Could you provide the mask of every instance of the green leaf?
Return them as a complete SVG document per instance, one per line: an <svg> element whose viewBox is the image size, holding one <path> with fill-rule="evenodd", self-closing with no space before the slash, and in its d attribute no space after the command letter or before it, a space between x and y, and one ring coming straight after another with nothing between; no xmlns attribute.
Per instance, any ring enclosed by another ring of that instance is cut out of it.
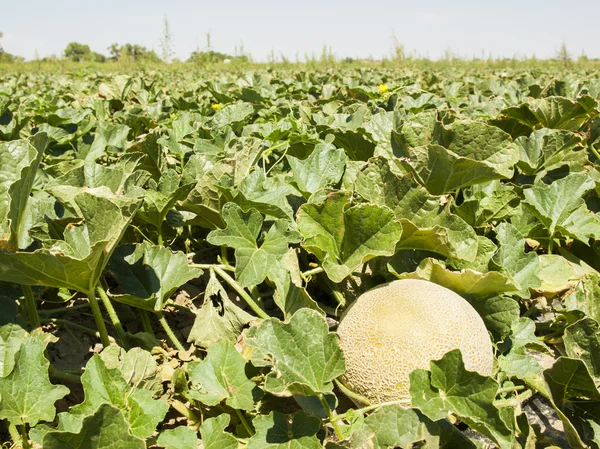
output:
<svg viewBox="0 0 600 449"><path fill-rule="evenodd" d="M511 298L502 296L495 296L482 300L472 301L471 304L477 311L483 319L487 329L501 336L509 334L514 323L519 320L520 310L520 306L518 302Z"/></svg>
<svg viewBox="0 0 600 449"><path fill-rule="evenodd" d="M493 404L499 386L494 379L465 370L460 350L453 350L446 354L441 360L430 362L430 371L422 370L415 370L410 375L410 390L412 398L412 405L433 421L443 419L450 413L454 414L471 427L490 438L502 448L510 448L514 435L503 420L498 409Z"/></svg>
<svg viewBox="0 0 600 449"><path fill-rule="evenodd" d="M474 444L456 428L445 420L433 422L414 410L395 405L386 405L377 409L367 417L359 430L355 431L347 441L340 446L351 449L358 449L366 447L377 449L393 449L397 447L410 447L411 444L426 441L426 448L441 447L474 448Z"/></svg>
<svg viewBox="0 0 600 449"><path fill-rule="evenodd" d="M111 124L105 123L98 126L94 135L94 140L88 152L80 155L85 161L92 162L106 155L108 150L114 152L113 148L122 150L126 148L128 135L130 130L129 126L122 124Z"/></svg>
<svg viewBox="0 0 600 449"><path fill-rule="evenodd" d="M7 324L0 327L0 378L3 378L9 375L12 371L15 365L15 357L19 351L22 344L27 336L27 332L20 326L16 324Z"/></svg>
<svg viewBox="0 0 600 449"><path fill-rule="evenodd" d="M220 110L214 115L213 120L215 126L221 128L244 121L251 115L254 113L254 108L250 103L238 102L227 106Z"/></svg>
<svg viewBox="0 0 600 449"><path fill-rule="evenodd" d="M181 426L161 432L157 440L157 444L166 449L198 449L198 440L196 432L188 427Z"/></svg>
<svg viewBox="0 0 600 449"><path fill-rule="evenodd" d="M526 298L530 297L529 290L540 287L542 283L538 273L541 269L541 264L538 255L534 252L525 253L525 240L518 230L511 223L504 222L499 225L496 230L499 247L492 259L492 267L504 274L508 275L519 291L519 296Z"/></svg>
<svg viewBox="0 0 600 449"><path fill-rule="evenodd" d="M528 175L534 175L542 171L549 171L562 165L577 162L579 166L584 164L587 156L585 151L580 151L581 138L576 134L569 131L559 130L552 130L545 128L533 132L529 137L524 136L520 137L515 140L520 152L520 160L517 164L518 168L524 173Z"/></svg>
<svg viewBox="0 0 600 449"><path fill-rule="evenodd" d="M563 339L567 355L571 358L581 359L586 365L591 373L595 376L600 376L600 326L597 321L590 318L584 318L569 326L565 330Z"/></svg>
<svg viewBox="0 0 600 449"><path fill-rule="evenodd" d="M289 229L290 223L284 220L276 220L265 235L260 247L256 241L262 228L263 222L262 215L254 208L245 213L236 203L227 203L222 210L222 214L227 225L225 229L211 231L207 237L208 242L214 245L235 248L236 266L236 280L244 287L254 286L264 281L270 267L278 261L288 250L289 244L299 242L297 232Z"/></svg>
<svg viewBox="0 0 600 449"><path fill-rule="evenodd" d="M266 364L272 366L272 372L268 375L266 385L267 390L278 395L301 394L306 396L331 393L333 386L332 380L343 374L345 370L345 363L343 355L338 343L337 335L328 331L328 327L324 317L314 310L306 309L301 309L294 314L288 323L283 323L274 318L265 321L257 328L251 328L246 335L246 344L260 351L260 355Z"/></svg>
<svg viewBox="0 0 600 449"><path fill-rule="evenodd" d="M575 101L562 97L554 96L538 100L534 100L527 106L533 115L543 127L554 129L563 129L576 131L595 113L597 116L597 103L589 97L583 97Z"/></svg>
<svg viewBox="0 0 600 449"><path fill-rule="evenodd" d="M186 394L186 398L197 400L209 406L214 406L225 400L226 404L235 409L248 410L254 410L255 395L256 385L247 378L245 374L246 361L237 351L232 343L226 341L222 341L211 346L205 359L198 362L190 362L187 367L191 384L190 390Z"/></svg>
<svg viewBox="0 0 600 449"><path fill-rule="evenodd" d="M570 295L567 296L564 300L564 306L567 311L577 311L586 315L600 323L600 275L596 273L591 273L580 279Z"/></svg>
<svg viewBox="0 0 600 449"><path fill-rule="evenodd" d="M341 149L336 148L330 144L317 144L306 160L301 160L287 154L287 159L290 165L294 180L301 191L311 194L322 188L331 186L339 182L343 174L346 160L345 152Z"/></svg>
<svg viewBox="0 0 600 449"><path fill-rule="evenodd" d="M297 216L298 227L304 239L303 246L323 262L323 267L331 280L340 282L360 266L376 256L393 255L395 246L399 240L402 232L402 226L395 218L393 213L389 208L370 204L360 204L349 206L349 195L345 191L330 194L322 204L305 204L300 207Z"/></svg>
<svg viewBox="0 0 600 449"><path fill-rule="evenodd" d="M296 250L290 248L282 259L269 268L268 279L275 284L276 289L273 295L273 299L277 306L283 311L285 319L289 319L297 310L304 308L310 308L318 311L323 312L315 300L313 300L302 283Z"/></svg>
<svg viewBox="0 0 600 449"><path fill-rule="evenodd" d="M54 338L42 333L37 333L25 338L20 347L15 359L12 371L5 377L0 378L0 419L6 419L14 425L26 425L34 426L41 421L53 421L56 413L54 403L68 394L69 389L61 385L54 385L50 383L48 373L50 364L45 355L46 345Z"/></svg>
<svg viewBox="0 0 600 449"><path fill-rule="evenodd" d="M567 290L572 285L571 281L576 279L577 275L573 267L566 258L559 255L549 254L543 254L539 256L540 266L537 276L541 279L541 284L538 289L543 292L554 294Z"/></svg>
<svg viewBox="0 0 600 449"><path fill-rule="evenodd" d="M594 188L595 184L589 176L584 174L571 174L566 177L555 181L551 185L540 184L524 190L525 201L523 203L529 210L544 226L548 231L551 237L558 233L575 238L587 244L589 238L600 238L600 220L588 210L582 197L586 193Z"/></svg>
<svg viewBox="0 0 600 449"><path fill-rule="evenodd" d="M570 445L575 448L583 448L590 447L583 442L575 424L581 421L582 415L585 416L596 407L600 399L600 392L585 363L581 360L564 357L559 357L551 368L544 371L544 376L550 392L550 398L564 426L567 439Z"/></svg>
<svg viewBox="0 0 600 449"><path fill-rule="evenodd" d="M161 311L165 303L178 288L187 282L202 275L202 270L189 266L186 255L182 252L174 252L167 248L145 242L137 245L124 245L117 248L114 252L107 267L115 275L119 282L119 294L111 295L115 300L132 306L141 308L151 311Z"/></svg>
<svg viewBox="0 0 600 449"><path fill-rule="evenodd" d="M320 428L320 419L308 416L304 412L300 411L289 417L277 411L273 411L267 416L261 415L257 416L253 422L256 432L248 441L248 449L322 449L322 445L316 435Z"/></svg>
<svg viewBox="0 0 600 449"><path fill-rule="evenodd" d="M519 156L517 149L509 135L498 128L484 123L468 121L456 121L447 128L441 125L437 125L430 145L412 148L408 162L429 192L436 195L454 192L456 189L496 179L502 179L511 178L513 174L513 166L518 162Z"/></svg>
<svg viewBox="0 0 600 449"><path fill-rule="evenodd" d="M227 200L238 204L243 210L247 210L252 207L264 214L269 218L281 218L291 220L293 217L293 211L287 199L287 195L301 196L300 192L289 184L287 179L280 177L267 177L263 170L256 170L248 174L238 185L237 189L222 189L224 196Z"/></svg>
<svg viewBox="0 0 600 449"><path fill-rule="evenodd" d="M429 258L425 258L419 265L416 271L412 273L404 273L400 274L394 273L399 279L422 279L431 281L454 291L460 295L475 298L483 298L496 295L502 293L514 292L518 289L511 280L506 276L493 270L485 274L468 269L462 270L460 272L448 270L443 263L435 259ZM393 271L393 265L388 265L391 271Z"/></svg>
<svg viewBox="0 0 600 449"><path fill-rule="evenodd" d="M69 413L59 413L59 431L66 431L74 433L80 433L86 417L95 413L102 404L109 404L121 410L127 424L124 426L135 436L144 439L153 434L158 423L162 421L168 410L169 406L165 401L153 399L154 392L133 386L125 380L120 368L108 368L100 356L94 355L87 363L85 371L81 378L85 396L84 402L71 408Z"/></svg>
<svg viewBox="0 0 600 449"><path fill-rule="evenodd" d="M89 416L84 419L80 430L76 432L66 432L60 431L47 433L43 440L43 447L46 449L145 449L146 445L143 440L130 434L128 430L128 426L123 416L121 410L108 404L102 404L94 414Z"/></svg>
<svg viewBox="0 0 600 449"><path fill-rule="evenodd" d="M39 133L30 139L0 143L0 248L9 246L13 249L26 247L27 230L23 225L23 218L41 159L48 144L47 134Z"/></svg>
<svg viewBox="0 0 600 449"><path fill-rule="evenodd" d="M214 418L205 419L200 427L200 431L202 438L203 449L238 449L239 445L237 439L232 435L224 431L229 424L230 416L224 413Z"/></svg>
<svg viewBox="0 0 600 449"><path fill-rule="evenodd" d="M497 222L503 220L516 213L516 206L519 201L518 196L513 187L503 184L497 180L471 186L463 190L463 201L461 205L455 207L456 214L472 226L478 227L482 227L492 222Z"/></svg>
<svg viewBox="0 0 600 449"><path fill-rule="evenodd" d="M144 194L144 202L138 211L137 216L144 221L152 225L157 229L160 229L169 210L173 208L178 201L185 199L194 188L194 184L179 185L179 178L177 173L174 169L169 169L162 174L156 190L146 190Z"/></svg>
<svg viewBox="0 0 600 449"><path fill-rule="evenodd" d="M130 222L139 204L139 199L109 198L84 192L75 196L74 201L81 210L83 221L80 225L67 227L64 232L64 240L52 241L50 248L43 248L30 253L26 252L11 253L0 251L0 272L4 280L27 285L40 285L71 289L86 293L92 294L100 276L114 249Z"/></svg>
<svg viewBox="0 0 600 449"><path fill-rule="evenodd" d="M369 163L357 176L355 184L356 192L371 203L389 207L403 226L401 241L397 244L397 249L411 249L435 252L444 256L458 259L471 261L475 259L477 248L475 231L459 217L450 213L450 205L445 198L432 196L422 187L415 182L413 176L409 174L400 177L393 173L388 161L383 158L372 158Z"/></svg>

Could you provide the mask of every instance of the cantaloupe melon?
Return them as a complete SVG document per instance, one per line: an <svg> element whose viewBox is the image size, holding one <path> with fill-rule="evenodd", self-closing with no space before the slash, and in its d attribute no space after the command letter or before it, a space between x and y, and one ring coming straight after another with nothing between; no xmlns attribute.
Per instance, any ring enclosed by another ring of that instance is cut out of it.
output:
<svg viewBox="0 0 600 449"><path fill-rule="evenodd" d="M379 286L361 295L349 308L342 318L337 331L348 369L342 379L347 388L375 403L397 400L409 400L409 374L417 368L429 369L431 360L440 359L447 352L457 348L461 350L466 369L485 375L491 375L494 361L492 344L482 318L466 300L451 290L431 282L422 280L404 279Z"/></svg>

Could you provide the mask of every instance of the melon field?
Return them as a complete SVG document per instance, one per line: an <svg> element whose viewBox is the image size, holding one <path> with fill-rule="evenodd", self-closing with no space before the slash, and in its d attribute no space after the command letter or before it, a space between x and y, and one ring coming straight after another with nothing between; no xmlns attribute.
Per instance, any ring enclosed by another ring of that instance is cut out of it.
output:
<svg viewBox="0 0 600 449"><path fill-rule="evenodd" d="M600 448L600 75L575 64L570 68L519 68L451 67L410 69L340 67L328 69L258 68L254 71L144 70L114 73L85 70L0 74L0 445L5 448L84 449L203 449ZM399 279L408 289L391 290L365 331L366 314L357 313L338 336L337 328L362 293ZM485 369L469 371L471 357L485 359ZM433 302L413 312L412 304L430 296ZM477 325L479 346L465 343ZM486 354L466 354L466 347L484 347ZM408 306L394 307L407 294L412 295ZM403 382L389 380L406 371Z"/></svg>

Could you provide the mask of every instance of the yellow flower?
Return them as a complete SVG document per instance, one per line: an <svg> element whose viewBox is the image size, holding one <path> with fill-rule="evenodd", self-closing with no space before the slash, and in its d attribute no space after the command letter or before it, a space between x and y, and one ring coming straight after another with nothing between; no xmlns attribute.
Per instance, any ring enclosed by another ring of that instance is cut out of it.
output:
<svg viewBox="0 0 600 449"><path fill-rule="evenodd" d="M216 111L221 109L222 107L223 106L219 103L216 103L211 105L212 109Z"/></svg>
<svg viewBox="0 0 600 449"><path fill-rule="evenodd" d="M388 90L388 86L385 84L380 84L379 86L379 90L382 94L387 92Z"/></svg>

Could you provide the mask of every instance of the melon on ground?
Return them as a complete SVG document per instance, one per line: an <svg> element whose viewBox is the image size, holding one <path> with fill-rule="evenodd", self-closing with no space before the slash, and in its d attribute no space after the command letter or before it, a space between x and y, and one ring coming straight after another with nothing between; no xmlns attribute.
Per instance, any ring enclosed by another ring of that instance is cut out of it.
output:
<svg viewBox="0 0 600 449"><path fill-rule="evenodd" d="M403 279L379 286L364 293L353 303L342 318L337 331L348 369L342 379L347 388L375 403L397 400L409 400L409 374L416 369L430 369L430 361L440 359L451 350L460 349L466 369L488 376L492 374L494 358L492 344L483 320L474 308L462 297L449 289L425 280Z"/></svg>

